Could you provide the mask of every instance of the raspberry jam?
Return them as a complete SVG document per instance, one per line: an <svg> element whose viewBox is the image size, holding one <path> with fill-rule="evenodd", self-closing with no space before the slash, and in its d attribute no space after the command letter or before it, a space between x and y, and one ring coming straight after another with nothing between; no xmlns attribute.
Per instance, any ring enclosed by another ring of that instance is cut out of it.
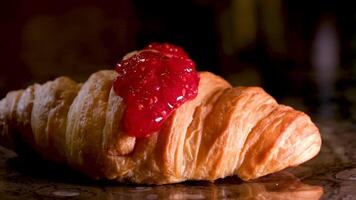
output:
<svg viewBox="0 0 356 200"><path fill-rule="evenodd" d="M182 48L169 44L163 44L153 43L142 50L134 53L134 54L118 63L115 69L118 74L113 86L116 93L122 97L125 103L126 107L123 119L123 125L128 134L137 137L145 137L149 136L153 133L159 131L164 122L172 113L176 109L185 102L191 100L197 96L199 80L199 76L195 68L195 63L189 58L187 54Z"/></svg>

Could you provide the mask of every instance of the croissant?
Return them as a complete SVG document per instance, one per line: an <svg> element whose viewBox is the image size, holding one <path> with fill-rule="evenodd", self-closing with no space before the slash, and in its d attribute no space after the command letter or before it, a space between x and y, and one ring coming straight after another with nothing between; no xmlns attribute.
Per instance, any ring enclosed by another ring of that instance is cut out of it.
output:
<svg viewBox="0 0 356 200"><path fill-rule="evenodd" d="M254 179L289 167L298 165L314 157L320 151L321 141L318 129L307 115L288 106L280 105L260 87L233 87L220 77L208 72L200 72L199 92L196 98L184 104L175 111L164 124L160 131L146 138L136 138L127 134L123 129L120 122L125 108L122 98L114 92L112 84L116 77L116 71L105 70L94 73L84 84L78 83L66 77L60 77L43 85L35 84L23 90L9 92L5 98L0 101L0 144L15 151L22 152L32 149L44 159L68 166L95 179L108 179L143 184L161 184L181 182L187 180L207 180L211 181L228 176L237 175L244 180Z"/></svg>

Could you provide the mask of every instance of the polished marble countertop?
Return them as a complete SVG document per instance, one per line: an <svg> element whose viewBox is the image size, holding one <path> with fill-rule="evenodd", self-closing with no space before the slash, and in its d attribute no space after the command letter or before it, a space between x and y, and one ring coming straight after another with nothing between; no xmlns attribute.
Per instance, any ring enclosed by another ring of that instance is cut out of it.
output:
<svg viewBox="0 0 356 200"><path fill-rule="evenodd" d="M351 120L323 120L316 122L322 134L323 141L322 150L316 158L300 166L288 169L259 179L252 182L243 182L235 176L219 180L214 183L200 181L196 181L177 184L159 186L125 185L110 182L92 181L73 172L42 161L27 161L18 157L12 152L0 147L0 200L12 199L107 199L111 200L118 199L242 199L301 199L305 200L320 199L356 199L356 124Z"/></svg>

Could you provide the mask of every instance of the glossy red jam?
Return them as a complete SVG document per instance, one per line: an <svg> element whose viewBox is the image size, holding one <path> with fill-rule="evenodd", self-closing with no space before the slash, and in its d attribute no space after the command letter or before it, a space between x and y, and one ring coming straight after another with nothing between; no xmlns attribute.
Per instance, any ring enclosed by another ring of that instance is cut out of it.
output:
<svg viewBox="0 0 356 200"><path fill-rule="evenodd" d="M138 137L146 137L159 130L165 121L173 111L185 102L196 97L198 90L199 76L195 69L195 63L189 58L187 54L182 48L169 44L163 44L153 43L142 50L137 52L118 63L115 69L119 75L114 83L114 91L123 98L126 105L126 110L124 114L123 123L124 128L130 135Z"/></svg>

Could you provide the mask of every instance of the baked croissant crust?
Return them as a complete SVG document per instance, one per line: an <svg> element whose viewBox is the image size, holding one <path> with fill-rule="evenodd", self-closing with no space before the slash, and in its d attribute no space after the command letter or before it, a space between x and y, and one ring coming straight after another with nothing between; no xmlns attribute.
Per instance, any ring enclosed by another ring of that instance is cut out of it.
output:
<svg viewBox="0 0 356 200"><path fill-rule="evenodd" d="M110 179L145 184L161 184L181 182L187 180L207 180L211 181L228 176L237 175L244 180L254 179L283 169L290 166L298 165L314 157L320 151L321 141L318 129L307 115L290 107L278 104L271 96L258 87L233 87L220 77L208 72L200 72L200 80L197 97L178 108L167 120L160 131L146 138L136 138L127 134L122 128L121 121L125 107L123 99L114 92L112 84L116 77L116 71L105 70L94 73L84 84L77 83L66 77L60 77L43 85L35 84L23 90L9 92L5 98L0 101L0 144L16 151L25 148L30 148L45 159L66 165L95 179Z"/></svg>

